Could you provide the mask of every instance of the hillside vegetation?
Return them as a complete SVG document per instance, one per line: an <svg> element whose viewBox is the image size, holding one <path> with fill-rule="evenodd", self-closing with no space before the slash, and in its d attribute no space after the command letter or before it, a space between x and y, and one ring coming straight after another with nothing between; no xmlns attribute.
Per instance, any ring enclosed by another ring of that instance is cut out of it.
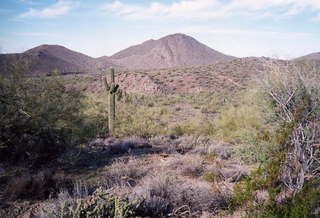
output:
<svg viewBox="0 0 320 218"><path fill-rule="evenodd" d="M139 71L117 71L117 81L125 92L117 101L115 128L112 135L108 135L108 96L102 84L101 75L78 75L25 78L21 67L12 68L11 76L0 78L0 217L30 216L43 217L279 217L319 217L320 193L320 154L319 149L320 141L320 80L319 67L310 62L291 62L249 58L206 66ZM134 81L135 88L128 81Z"/></svg>

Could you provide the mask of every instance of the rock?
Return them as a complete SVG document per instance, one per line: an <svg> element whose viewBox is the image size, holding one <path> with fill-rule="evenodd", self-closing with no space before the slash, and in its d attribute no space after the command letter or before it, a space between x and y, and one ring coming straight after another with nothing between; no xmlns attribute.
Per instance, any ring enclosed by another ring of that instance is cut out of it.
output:
<svg viewBox="0 0 320 218"><path fill-rule="evenodd" d="M106 144L106 147L111 154L119 154L123 153L130 152L133 150L140 149L148 149L153 147L146 141L146 140L138 138L130 139L131 138L122 140L117 139L112 141L111 143L110 139L108 144ZM106 143L106 139L104 142Z"/></svg>
<svg viewBox="0 0 320 218"><path fill-rule="evenodd" d="M21 218L32 218L33 217L31 212L30 210L21 216L23 217Z"/></svg>
<svg viewBox="0 0 320 218"><path fill-rule="evenodd" d="M222 143L217 145L212 148L212 152L214 152L220 159L227 160L232 156L233 152L233 148L232 144L226 143Z"/></svg>
<svg viewBox="0 0 320 218"><path fill-rule="evenodd" d="M256 201L261 204L265 202L269 199L269 195L267 191L265 190L257 190L255 193Z"/></svg>
<svg viewBox="0 0 320 218"><path fill-rule="evenodd" d="M238 182L247 176L248 176L247 172L237 168L233 168L223 167L225 168L211 167L213 168L209 169L209 172L215 175L217 179L229 182L229 183L233 183Z"/></svg>
<svg viewBox="0 0 320 218"><path fill-rule="evenodd" d="M5 174L5 170L4 169L0 167L0 175Z"/></svg>
<svg viewBox="0 0 320 218"><path fill-rule="evenodd" d="M247 173L246 173L242 171L230 171L232 172L228 172L225 176L226 179L227 177L228 182L233 183L239 182L240 181L247 176L248 176Z"/></svg>
<svg viewBox="0 0 320 218"><path fill-rule="evenodd" d="M148 148L152 148L152 147L145 139L137 138L129 139L131 138L127 139L126 139L121 142L124 146L130 147L132 149L139 149Z"/></svg>
<svg viewBox="0 0 320 218"><path fill-rule="evenodd" d="M95 139L89 143L89 146L92 147L101 147L105 146L105 143L103 139L99 138Z"/></svg>
<svg viewBox="0 0 320 218"><path fill-rule="evenodd" d="M109 137L103 140L103 141L105 145L108 145L113 144L119 142L120 140L114 137Z"/></svg>

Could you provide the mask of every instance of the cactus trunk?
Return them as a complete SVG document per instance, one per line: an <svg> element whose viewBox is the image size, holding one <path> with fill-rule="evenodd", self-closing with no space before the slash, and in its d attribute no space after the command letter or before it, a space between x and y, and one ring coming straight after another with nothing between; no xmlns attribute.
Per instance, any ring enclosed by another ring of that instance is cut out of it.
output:
<svg viewBox="0 0 320 218"><path fill-rule="evenodd" d="M116 105L116 95L118 96L118 100L120 100L122 96L122 90L120 89L118 84L115 84L115 71L112 67L110 70L110 83L108 83L107 78L108 77L107 72L105 74L104 79L103 77L105 89L109 96L109 100L108 117L108 123L109 135L112 135L114 130L115 115Z"/></svg>
<svg viewBox="0 0 320 218"><path fill-rule="evenodd" d="M109 117L108 122L109 132L110 136L112 134L114 130L115 112L116 103L115 102L115 93L113 92L111 93L109 93ZM112 89L115 83L115 75L114 70L112 67L110 70L110 75L111 85Z"/></svg>

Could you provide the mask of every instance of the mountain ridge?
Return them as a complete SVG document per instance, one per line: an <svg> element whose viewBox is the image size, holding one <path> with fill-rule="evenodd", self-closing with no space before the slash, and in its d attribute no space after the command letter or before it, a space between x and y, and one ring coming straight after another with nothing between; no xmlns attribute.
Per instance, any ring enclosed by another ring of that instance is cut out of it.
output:
<svg viewBox="0 0 320 218"><path fill-rule="evenodd" d="M114 67L120 69L153 69L173 67L179 67L205 65L212 64L222 61L226 61L235 59L235 57L223 54L203 44L192 37L181 33L168 35L156 40L150 39L140 44L134 45L120 51L110 56L105 56L94 58L76 51L72 50L60 45L54 45L44 44L30 49L22 53L8 54L0 54L0 74L9 74L10 65L20 62L28 62L29 66L29 74L33 75L44 74L57 70L63 73L72 72L92 73L101 71L110 67Z"/></svg>
<svg viewBox="0 0 320 218"><path fill-rule="evenodd" d="M102 58L116 64L121 65L129 69L142 69L163 68L183 66L188 66L205 65L217 63L219 61L225 61L234 59L237 57L226 55L213 49L198 41L192 37L181 33L175 33L177 34L168 35L156 40L151 39L139 44L131 46L116 53L111 56Z"/></svg>
<svg viewBox="0 0 320 218"><path fill-rule="evenodd" d="M320 52L313 52L315 53L311 53L294 59L295 60L311 60L320 61Z"/></svg>
<svg viewBox="0 0 320 218"><path fill-rule="evenodd" d="M96 61L96 59L84 54L69 49L63 46L59 45L52 45L45 44L32 48L22 53L8 54L0 54L0 74L9 74L11 64L12 65L22 63L27 65L28 70L28 74L37 75L46 74L55 70L57 70L63 73L72 72L78 72L91 73L99 71L101 69L110 67L115 65L106 61L102 63Z"/></svg>

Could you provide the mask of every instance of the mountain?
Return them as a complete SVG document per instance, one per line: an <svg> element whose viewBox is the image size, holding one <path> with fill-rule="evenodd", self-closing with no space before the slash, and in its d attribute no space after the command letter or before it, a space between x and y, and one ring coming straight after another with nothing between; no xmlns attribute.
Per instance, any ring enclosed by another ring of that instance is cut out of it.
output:
<svg viewBox="0 0 320 218"><path fill-rule="evenodd" d="M149 40L139 45L132 46L117 53L109 57L106 56L98 58L94 58L71 50L59 45L43 45L33 48L22 53L12 54L0 54L0 74L9 74L11 65L18 63L27 63L28 69L28 73L32 75L46 74L55 70L65 73L75 72L88 73L96 73L109 67L133 69L147 69L164 68L182 66L195 66L213 64L222 61L232 60L236 58L226 55L210 48L191 37L183 34L173 34L162 38L158 40Z"/></svg>
<svg viewBox="0 0 320 218"><path fill-rule="evenodd" d="M141 44L129 47L109 57L102 57L98 59L108 61L123 66L129 69L144 69L163 68L181 66L187 66L204 65L213 64L222 61L231 60L236 57L229 56L212 49L189 36L182 34L175 34L166 36L157 40L148 40Z"/></svg>
<svg viewBox="0 0 320 218"><path fill-rule="evenodd" d="M319 60L320 62L320 52L316 52L318 53L312 53L301 57L294 59L297 60Z"/></svg>
<svg viewBox="0 0 320 218"><path fill-rule="evenodd" d="M47 73L52 71L57 70L64 73L73 72L83 72L88 73L97 72L102 69L110 67L115 65L107 61L101 62L97 61L96 59L80 53L73 51L62 46L56 45L42 45L29 50L28 50L23 53L13 54L0 54L0 73L4 74L8 74L8 70L10 65L16 63L27 63L28 67L29 74L35 75Z"/></svg>

